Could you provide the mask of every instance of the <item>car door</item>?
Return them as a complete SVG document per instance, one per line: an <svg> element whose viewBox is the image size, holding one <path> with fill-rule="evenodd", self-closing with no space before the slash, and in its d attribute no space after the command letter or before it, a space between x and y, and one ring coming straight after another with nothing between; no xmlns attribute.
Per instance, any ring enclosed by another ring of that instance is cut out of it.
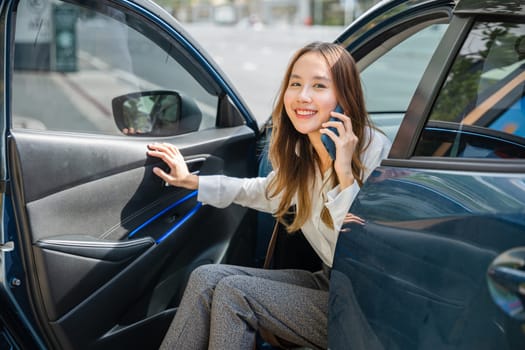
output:
<svg viewBox="0 0 525 350"><path fill-rule="evenodd" d="M390 155L371 176L361 190L350 211L366 220L365 225L349 224L344 226L339 236L331 279L329 326L330 349L364 348L369 349L523 349L525 342L523 327L523 276L525 236L525 175L523 126L524 108L523 38L525 34L523 11L516 2L506 1L498 4L460 1L444 35L420 80L396 134Z"/></svg>
<svg viewBox="0 0 525 350"><path fill-rule="evenodd" d="M146 157L147 144L155 142L170 142L179 147L191 171L200 174L224 174L243 177L256 175L257 126L241 100L215 65L167 13L150 1L37 1L3 1L2 18L4 72L2 164L3 195L2 208L4 217L1 266L5 290L1 297L11 309L20 311L17 329L10 330L27 348L90 349L157 348L174 314L189 274L196 266L207 263L226 262L251 265L253 213L237 206L221 209L203 206L197 200L197 192L168 186L152 173L153 167L165 167L160 160Z"/></svg>
<svg viewBox="0 0 525 350"><path fill-rule="evenodd" d="M454 1L449 0L427 1L420 0L415 1L392 0L379 3L351 24L336 40L352 54L360 71L363 90L368 113L375 125L393 141L412 97L434 51L448 26Z"/></svg>

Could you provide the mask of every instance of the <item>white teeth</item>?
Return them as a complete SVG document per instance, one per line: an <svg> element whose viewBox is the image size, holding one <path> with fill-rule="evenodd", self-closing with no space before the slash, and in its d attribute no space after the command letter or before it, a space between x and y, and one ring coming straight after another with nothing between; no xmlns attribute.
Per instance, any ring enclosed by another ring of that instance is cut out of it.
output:
<svg viewBox="0 0 525 350"><path fill-rule="evenodd" d="M307 110L298 110L295 112L299 115L308 116L306 115L311 115L315 114L315 111Z"/></svg>

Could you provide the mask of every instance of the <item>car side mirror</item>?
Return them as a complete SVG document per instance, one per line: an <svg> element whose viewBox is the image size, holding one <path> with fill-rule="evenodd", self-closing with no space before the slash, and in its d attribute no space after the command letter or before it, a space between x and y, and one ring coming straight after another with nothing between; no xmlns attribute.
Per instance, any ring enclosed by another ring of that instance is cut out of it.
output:
<svg viewBox="0 0 525 350"><path fill-rule="evenodd" d="M134 92L113 98L112 102L113 116L118 129L123 133L130 136L166 136L179 134L179 125L181 117L182 103L180 94L174 91L157 90L153 91Z"/></svg>

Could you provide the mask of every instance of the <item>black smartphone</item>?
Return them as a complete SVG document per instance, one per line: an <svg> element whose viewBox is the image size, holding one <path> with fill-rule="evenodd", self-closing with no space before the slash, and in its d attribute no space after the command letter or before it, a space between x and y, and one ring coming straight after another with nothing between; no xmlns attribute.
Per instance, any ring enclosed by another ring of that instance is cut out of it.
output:
<svg viewBox="0 0 525 350"><path fill-rule="evenodd" d="M328 152L333 161L336 157L336 149L335 145L333 141L328 135L322 134L321 136L321 140L323 144ZM341 108L338 104L334 110L334 111L338 113L344 113L342 108ZM337 129L334 127L329 127L329 129L333 131L336 135L339 135ZM329 121L340 121L340 119L334 117L330 117Z"/></svg>

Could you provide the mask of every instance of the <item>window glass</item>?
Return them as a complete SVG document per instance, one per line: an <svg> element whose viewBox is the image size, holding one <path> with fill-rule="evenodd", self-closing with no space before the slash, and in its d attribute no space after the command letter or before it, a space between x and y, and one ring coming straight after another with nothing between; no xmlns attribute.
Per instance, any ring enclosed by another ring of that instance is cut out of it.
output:
<svg viewBox="0 0 525 350"><path fill-rule="evenodd" d="M95 11L64 2L44 0L40 1L21 0L18 8L15 38L15 53L13 83L12 127L34 129L123 135L123 127L114 120L114 98L131 93L129 101L118 100L126 107L136 102L162 101L162 114L158 113L160 106L151 106L147 112L156 111L164 124L151 119L150 114L142 113L143 120L135 120L137 127L124 128L127 134L131 130L146 133L157 127L157 134L178 134L215 126L218 98L203 87L177 59L182 56L162 35L156 28L148 27L145 21L117 9L101 6ZM148 96L138 99L140 93ZM172 124L168 129L166 121ZM169 108L165 108L169 101Z"/></svg>
<svg viewBox="0 0 525 350"><path fill-rule="evenodd" d="M367 109L375 123L392 139L396 134L405 112L426 67L447 27L447 24L432 24L415 33L389 50L362 71L361 76Z"/></svg>
<svg viewBox="0 0 525 350"><path fill-rule="evenodd" d="M424 131L414 154L420 156L466 157L473 158L525 158L525 25L519 23L479 22L474 25L455 60L435 103Z"/></svg>

